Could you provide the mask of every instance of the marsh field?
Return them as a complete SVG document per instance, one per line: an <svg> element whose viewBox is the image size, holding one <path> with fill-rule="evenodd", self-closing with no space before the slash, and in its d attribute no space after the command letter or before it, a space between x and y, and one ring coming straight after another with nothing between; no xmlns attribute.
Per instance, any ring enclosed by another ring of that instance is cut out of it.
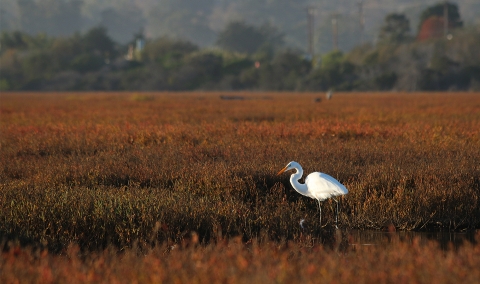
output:
<svg viewBox="0 0 480 284"><path fill-rule="evenodd" d="M480 279L480 232L475 240L454 249L443 249L434 241L421 241L417 238L399 239L388 244L355 247L351 241L353 230L476 232L480 226L480 93L337 93L328 101L323 93L207 92L173 93L16 93L1 92L0 99L0 239L3 250L0 256L0 282L5 283L134 283L259 283L323 282L348 283L396 282L421 283L473 283ZM350 193L340 198L339 230L334 229L335 202L325 201L322 206L322 228L316 200L301 196L291 188L288 174L276 175L291 160L299 161L306 174L316 170L331 175L347 187Z"/></svg>

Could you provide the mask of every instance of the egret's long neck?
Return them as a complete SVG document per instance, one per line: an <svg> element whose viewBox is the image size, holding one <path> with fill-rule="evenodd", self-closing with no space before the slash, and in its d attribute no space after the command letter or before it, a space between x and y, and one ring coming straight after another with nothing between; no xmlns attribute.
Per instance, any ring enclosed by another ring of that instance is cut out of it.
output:
<svg viewBox="0 0 480 284"><path fill-rule="evenodd" d="M291 175L290 180L291 183L294 189L301 194L306 196L310 196L309 195L307 192L308 190L306 184L303 184L299 182L299 180L302 176L303 174L303 170L300 168L296 168L297 172Z"/></svg>

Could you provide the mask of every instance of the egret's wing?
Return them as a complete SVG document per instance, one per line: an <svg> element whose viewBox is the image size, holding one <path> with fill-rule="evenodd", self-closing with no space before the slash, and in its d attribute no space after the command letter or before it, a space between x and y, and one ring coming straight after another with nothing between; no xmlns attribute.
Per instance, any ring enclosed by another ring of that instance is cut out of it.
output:
<svg viewBox="0 0 480 284"><path fill-rule="evenodd" d="M307 176L305 182L311 195L320 200L324 200L328 198L349 193L345 186L329 175L322 173L317 172L313 172Z"/></svg>

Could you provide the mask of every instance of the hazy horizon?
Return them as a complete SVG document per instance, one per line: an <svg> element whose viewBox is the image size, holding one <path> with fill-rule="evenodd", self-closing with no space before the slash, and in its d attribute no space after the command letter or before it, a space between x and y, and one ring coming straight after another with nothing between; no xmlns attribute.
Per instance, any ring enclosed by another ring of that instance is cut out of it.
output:
<svg viewBox="0 0 480 284"><path fill-rule="evenodd" d="M277 0L271 1L243 0L239 1L223 0L75 0L1 0L1 31L20 30L31 34L44 33L53 36L65 36L78 32L84 32L92 27L101 25L107 28L109 34L116 42L124 44L133 39L135 34L142 32L147 38L156 38L166 36L190 41L202 47L214 46L218 33L231 21L240 20L255 26L269 24L285 35L285 46L305 51L307 47L307 7L314 6L316 10L314 21L314 52L323 53L331 50L333 45L332 32L332 18L336 16L338 25L338 46L340 50L346 51L363 42L374 42L385 16L390 13L403 13L409 18L412 35L417 31L420 13L427 7L442 2L437 0L414 1L410 0L393 1L365 0L314 1L302 0ZM458 5L461 17L465 26L478 25L480 20L474 16L480 14L480 1L474 0L449 1ZM361 28L361 16L364 20L363 36Z"/></svg>

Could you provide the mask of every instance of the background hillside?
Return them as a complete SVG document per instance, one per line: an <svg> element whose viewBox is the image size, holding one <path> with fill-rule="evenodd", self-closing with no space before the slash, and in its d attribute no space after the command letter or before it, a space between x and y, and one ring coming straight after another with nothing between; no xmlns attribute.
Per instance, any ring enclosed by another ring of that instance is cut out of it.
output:
<svg viewBox="0 0 480 284"><path fill-rule="evenodd" d="M258 26L269 24L285 34L285 42L287 46L301 49L307 52L307 6L316 6L314 19L315 33L314 39L315 43L314 48L317 53L324 53L332 50L332 16L338 14L338 48L344 52L363 42L376 42L378 35L378 31L386 15L393 12L406 14L414 31L418 26L418 19L422 10L441 1L435 0L414 1L410 0L362 0L316 1L298 0L168 0L1 0L0 27L2 31L20 30L33 35L42 32L52 36L67 36L77 32L85 32L93 27L101 25L105 27L113 40L120 43L126 43L132 39L135 33L144 32L148 38L155 38L167 35L171 37L190 41L202 47L213 46L218 33L230 22L242 20L251 25ZM459 0L452 2L457 4L463 20L466 26L479 24L480 2L476 0ZM363 18L364 24L363 33L361 22Z"/></svg>
<svg viewBox="0 0 480 284"><path fill-rule="evenodd" d="M480 21L475 13L480 11L480 2L467 0L455 2L415 1L367 1L361 2L341 1L337 3L281 0L270 1L190 0L129 1L115 0L96 1L86 0L2 0L2 31L0 35L0 90L84 90L229 90L324 91L331 89L342 91L392 90L411 91L480 90Z"/></svg>

